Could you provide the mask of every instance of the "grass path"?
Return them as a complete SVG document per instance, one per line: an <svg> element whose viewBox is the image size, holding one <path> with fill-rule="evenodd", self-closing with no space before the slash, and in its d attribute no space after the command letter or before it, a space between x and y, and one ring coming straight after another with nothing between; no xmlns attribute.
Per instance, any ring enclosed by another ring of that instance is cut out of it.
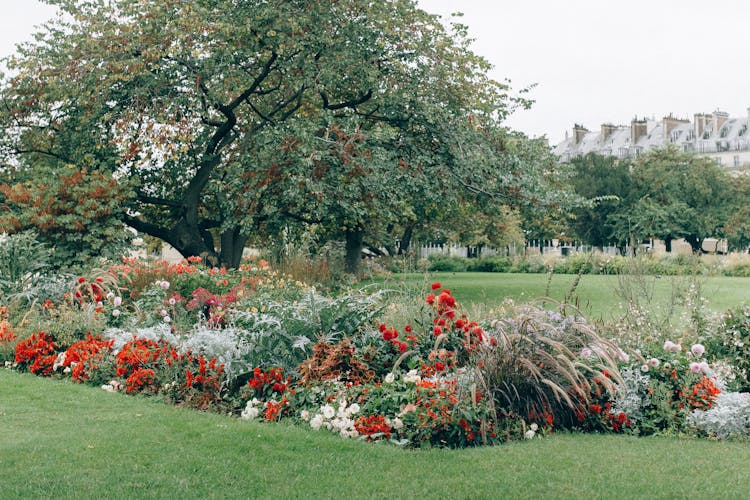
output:
<svg viewBox="0 0 750 500"><path fill-rule="evenodd" d="M281 425L250 423L223 416L170 407L152 400L109 393L93 388L0 369L0 498L199 498L700 498L746 498L750 487L746 464L750 461L750 444L681 439L562 434L498 447L455 451L445 450L408 451L389 446L346 440L326 433Z"/></svg>

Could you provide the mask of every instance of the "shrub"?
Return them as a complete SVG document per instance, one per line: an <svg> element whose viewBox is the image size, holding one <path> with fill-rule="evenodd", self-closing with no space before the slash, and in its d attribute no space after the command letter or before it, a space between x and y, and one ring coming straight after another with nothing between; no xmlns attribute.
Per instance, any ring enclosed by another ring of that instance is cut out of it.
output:
<svg viewBox="0 0 750 500"><path fill-rule="evenodd" d="M454 257L442 254L432 254L427 259L427 270L437 272L463 272L467 271L469 263L469 259L458 257Z"/></svg>
<svg viewBox="0 0 750 500"><path fill-rule="evenodd" d="M703 410L695 410L688 417L687 422L698 430L701 434L726 439L734 438L747 439L750 428L750 396L746 393L731 392L719 394L716 399L715 404L712 408Z"/></svg>

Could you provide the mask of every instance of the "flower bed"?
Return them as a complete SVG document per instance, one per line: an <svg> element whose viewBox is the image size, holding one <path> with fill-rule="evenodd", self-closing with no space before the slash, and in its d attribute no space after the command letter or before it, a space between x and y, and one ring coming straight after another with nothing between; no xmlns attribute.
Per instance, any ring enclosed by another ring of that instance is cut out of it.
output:
<svg viewBox="0 0 750 500"><path fill-rule="evenodd" d="M381 320L390 299L385 291L353 291L334 298L323 296L313 288L275 272L263 261L249 263L234 271L205 267L195 259L175 265L149 264L134 260L70 280L68 291L0 313L0 353L7 365L42 376L69 377L73 382L94 384L107 391L158 396L170 403L233 414L241 418L274 422L282 419L364 441L386 441L405 446L465 447L532 438L561 429L600 432L707 434L724 438L746 435L750 422L747 400L725 390L724 379L713 369L732 360L709 358L702 343L686 349L675 342L642 346L638 352L624 353L613 340L600 337L595 328L574 310L555 310L509 302L486 318L469 318L450 291L435 282L410 321L395 326Z"/></svg>

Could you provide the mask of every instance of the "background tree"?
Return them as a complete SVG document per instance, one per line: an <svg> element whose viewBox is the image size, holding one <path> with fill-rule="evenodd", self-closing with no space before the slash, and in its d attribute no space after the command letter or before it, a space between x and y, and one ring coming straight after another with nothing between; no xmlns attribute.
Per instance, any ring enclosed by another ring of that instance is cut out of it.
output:
<svg viewBox="0 0 750 500"><path fill-rule="evenodd" d="M608 245L616 239L616 215L623 210L625 200L629 199L632 183L628 162L620 161L613 157L591 153L571 161L573 171L571 182L576 193L591 203L581 204L572 211L574 218L571 222L571 229L576 236L590 245L601 247Z"/></svg>
<svg viewBox="0 0 750 500"><path fill-rule="evenodd" d="M712 159L682 152L672 147L651 151L639 157L632 165L633 187L627 206L632 221L636 219L641 230L640 236L658 238L665 241L669 250L672 239L683 238L692 246L694 251L700 251L703 240L707 237L722 235L723 227L732 205L732 180L728 173ZM620 232L624 231L624 224L620 224Z"/></svg>

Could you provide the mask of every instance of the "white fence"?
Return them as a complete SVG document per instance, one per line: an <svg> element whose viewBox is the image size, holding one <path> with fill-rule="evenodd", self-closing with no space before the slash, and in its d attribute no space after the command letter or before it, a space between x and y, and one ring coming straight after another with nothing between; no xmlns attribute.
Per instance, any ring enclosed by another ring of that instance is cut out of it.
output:
<svg viewBox="0 0 750 500"><path fill-rule="evenodd" d="M484 246L480 247L474 246L463 246L455 244L422 243L418 242L412 244L410 248L417 258L425 258L436 254L457 257L488 257L496 255L506 256L523 255L558 255L565 256L577 253L588 253L594 251L594 247L575 242L569 243L561 243L555 240L546 241L540 240L534 240L523 246L512 245L502 249L498 249ZM619 249L613 245L597 249L609 255L620 255Z"/></svg>

